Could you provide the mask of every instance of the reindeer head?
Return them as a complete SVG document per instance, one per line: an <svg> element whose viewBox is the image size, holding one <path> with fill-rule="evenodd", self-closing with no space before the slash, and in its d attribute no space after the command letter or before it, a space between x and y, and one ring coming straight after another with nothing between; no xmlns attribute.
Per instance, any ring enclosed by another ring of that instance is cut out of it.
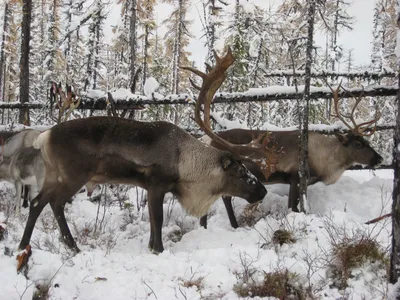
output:
<svg viewBox="0 0 400 300"><path fill-rule="evenodd" d="M363 138L366 136L370 136L376 132L376 125L381 116L379 111L376 112L374 119L357 124L354 117L356 109L362 99L362 95L357 97L354 105L351 110L350 114L346 115L340 112L339 103L340 99L339 95L339 91L342 85L340 84L335 90L330 86L329 86L333 94L335 115L332 115L342 121L345 126L351 130L347 133L337 133L336 136L341 143L346 147L352 160L357 163L368 165L374 167L382 163L383 159L370 145L368 141ZM350 124L346 119L350 120L351 124Z"/></svg>
<svg viewBox="0 0 400 300"><path fill-rule="evenodd" d="M207 64L207 74L190 67L180 67L182 68L191 71L199 76L203 79L202 86L200 87L190 80L193 86L200 91L195 108L195 119L197 123L204 132L224 149L230 152L222 152L220 163L225 176L220 177L226 182L222 182L224 195L231 195L243 198L252 203L256 202L264 198L266 191L264 187L250 171L241 163L240 159L255 155L260 159L260 164L266 163L268 157L271 157L270 152L263 143L264 136L257 137L248 144L244 145L234 145L214 133L210 127L210 108L213 97L218 89L226 78L226 71L235 60L229 48L227 54L221 58L214 52L216 64L214 68ZM200 106L204 104L204 121L200 115Z"/></svg>

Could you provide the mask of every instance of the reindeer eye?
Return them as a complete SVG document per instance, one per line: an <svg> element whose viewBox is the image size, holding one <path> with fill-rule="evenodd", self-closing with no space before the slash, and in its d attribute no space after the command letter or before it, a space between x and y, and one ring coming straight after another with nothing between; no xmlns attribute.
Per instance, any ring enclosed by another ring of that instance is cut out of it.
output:
<svg viewBox="0 0 400 300"><path fill-rule="evenodd" d="M360 142L356 142L355 145L356 148L359 149L363 148L363 144Z"/></svg>

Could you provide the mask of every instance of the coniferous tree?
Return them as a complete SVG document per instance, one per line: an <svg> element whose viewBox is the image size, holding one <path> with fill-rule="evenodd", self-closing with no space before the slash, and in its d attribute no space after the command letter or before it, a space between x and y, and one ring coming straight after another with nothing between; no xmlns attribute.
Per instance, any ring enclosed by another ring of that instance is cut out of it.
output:
<svg viewBox="0 0 400 300"><path fill-rule="evenodd" d="M115 36L112 41L112 45L111 48L113 52L112 58L112 62L113 62L111 71L112 75L112 86L116 88L128 88L130 83L128 73L129 75L129 56L130 58L129 49L129 19L127 14L123 14L124 9L123 7L122 12L123 16L121 22L113 30Z"/></svg>
<svg viewBox="0 0 400 300"><path fill-rule="evenodd" d="M4 45L4 50L7 54L5 58L4 75L4 79L3 100L9 102L16 101L17 99L19 83L19 64L20 48L15 49L15 45L19 45L20 39L20 33L21 15L17 13L21 10L20 3L10 2L8 6L9 11L8 24L8 29Z"/></svg>
<svg viewBox="0 0 400 300"><path fill-rule="evenodd" d="M101 61L100 54L100 50L102 46L102 27L106 16L105 7L105 3L101 0L96 0L94 4L95 9L92 18L88 31L89 31L89 36L88 38L85 62L86 66L86 72L84 89L86 92L89 88L92 89L96 89L100 70L99 70Z"/></svg>
<svg viewBox="0 0 400 300"><path fill-rule="evenodd" d="M352 30L353 17L348 14L351 2L347 0L328 0L324 6L325 10L325 14L323 16L325 20L322 23L323 25L328 24L327 32L328 32L330 36L329 47L327 52L328 56L327 60L328 60L331 71L338 71L339 64L344 55L342 46L338 44L338 38L342 29Z"/></svg>
<svg viewBox="0 0 400 300"><path fill-rule="evenodd" d="M372 68L379 72L385 68L391 70L396 69L396 64L395 49L396 43L395 39L396 35L396 21L395 23L396 15L396 0L380 0L375 3L373 25L373 47L371 57Z"/></svg>
<svg viewBox="0 0 400 300"><path fill-rule="evenodd" d="M143 46L142 69L142 86L144 86L146 80L149 74L149 63L151 63L152 59L150 48L154 39L152 37L153 32L156 27L156 23L154 19L154 7L157 1L153 0L142 0L138 10L139 23L143 29L143 33L141 37L143 41Z"/></svg>
<svg viewBox="0 0 400 300"><path fill-rule="evenodd" d="M189 58L188 60L189 53L185 49L189 43L189 37L191 37L189 30L190 22L187 18L190 1L186 0L163 0L166 2L174 4L174 9L169 18L164 23L167 28L167 32L165 36L166 50L167 56L172 57L171 69L172 75L170 86L170 93L178 93L188 87L187 80L183 80L188 76L187 72L183 72L179 69L179 65L189 65Z"/></svg>
<svg viewBox="0 0 400 300"><path fill-rule="evenodd" d="M226 1L216 0L205 0L203 3L204 17L204 21L207 51L207 56L206 61L213 65L215 62L213 51L215 50L215 44L218 38L218 28L222 25L221 16L221 12L227 5Z"/></svg>

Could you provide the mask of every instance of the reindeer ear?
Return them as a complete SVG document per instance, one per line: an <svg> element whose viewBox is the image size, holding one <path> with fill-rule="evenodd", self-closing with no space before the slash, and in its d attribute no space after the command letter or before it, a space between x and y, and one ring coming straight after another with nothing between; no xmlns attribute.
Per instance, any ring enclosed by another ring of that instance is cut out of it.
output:
<svg viewBox="0 0 400 300"><path fill-rule="evenodd" d="M233 162L231 158L229 157L223 157L221 163L222 161L222 166L224 170L227 170Z"/></svg>
<svg viewBox="0 0 400 300"><path fill-rule="evenodd" d="M341 143L346 146L348 143L349 139L347 135L346 134L336 133L335 134L336 136Z"/></svg>

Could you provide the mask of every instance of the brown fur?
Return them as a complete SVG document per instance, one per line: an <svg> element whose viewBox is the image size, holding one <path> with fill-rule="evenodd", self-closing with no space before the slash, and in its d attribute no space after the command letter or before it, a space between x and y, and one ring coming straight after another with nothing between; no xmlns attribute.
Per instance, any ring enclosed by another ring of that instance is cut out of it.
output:
<svg viewBox="0 0 400 300"><path fill-rule="evenodd" d="M40 148L46 167L46 174L43 188L39 194L32 202L29 216L23 237L20 244L20 249L24 249L29 243L36 220L44 206L49 202L59 224L62 236L69 247L79 251L70 232L64 216L64 204L70 198L87 182L94 184L107 183L122 183L136 185L148 190L148 201L151 230L149 248L156 252L163 252L161 233L163 218L163 200L165 193L172 192L189 213L200 216L206 213L212 203L222 195L229 195L242 197L252 203L260 200L267 194L264 186L241 164L234 160L230 154L212 147L205 145L175 125L165 122L142 122L110 117L93 117L65 122L57 125L40 135L34 144L35 148Z"/></svg>
<svg viewBox="0 0 400 300"><path fill-rule="evenodd" d="M347 134L327 135L310 131L309 134L309 165L310 173L309 184L313 184L317 182L321 181L328 185L334 183L339 179L343 172L355 163L373 166L378 164L382 161L382 157L372 148L366 140L351 133ZM276 142L276 149L283 149L283 154L276 166L276 170L267 180L257 165L250 160L244 160L243 162L250 171L265 184L280 183L287 183L291 185L289 197L289 206L294 211L298 211L297 207L298 203L298 185L299 181L298 174L298 165L299 149L298 142L299 131L272 131L272 142ZM255 130L234 129L220 132L219 131L218 135L234 144L243 144L250 143L253 138L265 133L265 131ZM233 227L237 227L236 219L229 212L233 211L229 197L228 200L224 201ZM218 144L206 139L204 140L215 147L220 148ZM201 223L205 226L206 220L203 216Z"/></svg>

